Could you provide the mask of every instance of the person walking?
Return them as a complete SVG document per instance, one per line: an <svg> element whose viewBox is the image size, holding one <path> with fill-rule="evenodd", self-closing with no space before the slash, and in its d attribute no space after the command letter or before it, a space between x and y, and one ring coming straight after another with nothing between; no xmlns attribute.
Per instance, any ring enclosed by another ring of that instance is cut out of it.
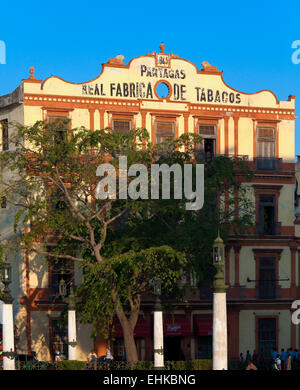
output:
<svg viewBox="0 0 300 390"><path fill-rule="evenodd" d="M292 358L291 354L288 354L288 356L285 362L285 370L292 370Z"/></svg>
<svg viewBox="0 0 300 390"><path fill-rule="evenodd" d="M280 356L278 353L277 356L273 364L273 369L277 370L281 370L281 363Z"/></svg>
<svg viewBox="0 0 300 390"><path fill-rule="evenodd" d="M300 359L299 361L300 355L298 351L298 349L294 349L294 360L295 368L298 369L300 365Z"/></svg>
<svg viewBox="0 0 300 390"><path fill-rule="evenodd" d="M280 358L281 360L281 369L284 370L285 366L285 362L287 358L287 356L288 356L286 351L285 351L283 347L281 350Z"/></svg>
<svg viewBox="0 0 300 390"><path fill-rule="evenodd" d="M95 350L90 350L92 351L88 354L87 359L88 363L95 362L93 361L97 360L97 355Z"/></svg>
<svg viewBox="0 0 300 390"><path fill-rule="evenodd" d="M276 348L273 348L272 357L273 363L277 358L278 352Z"/></svg>
<svg viewBox="0 0 300 390"><path fill-rule="evenodd" d="M90 350L92 351L88 354L87 358L88 368L91 369L95 368L96 370L97 360L97 354L95 350Z"/></svg>
<svg viewBox="0 0 300 390"><path fill-rule="evenodd" d="M240 353L239 360L241 362L245 361L244 360L243 353Z"/></svg>
<svg viewBox="0 0 300 390"><path fill-rule="evenodd" d="M110 369L113 358L112 353L111 355L110 347L107 347L105 360L106 364L106 369Z"/></svg>
<svg viewBox="0 0 300 390"><path fill-rule="evenodd" d="M258 359L258 355L256 351L256 350L253 351L252 360L255 365L257 365Z"/></svg>
<svg viewBox="0 0 300 390"><path fill-rule="evenodd" d="M60 362L62 361L62 357L61 352L57 349L56 348L55 355L55 362Z"/></svg>
<svg viewBox="0 0 300 390"><path fill-rule="evenodd" d="M252 362L251 361L251 355L249 351L250 350L247 350L246 355L246 361Z"/></svg>

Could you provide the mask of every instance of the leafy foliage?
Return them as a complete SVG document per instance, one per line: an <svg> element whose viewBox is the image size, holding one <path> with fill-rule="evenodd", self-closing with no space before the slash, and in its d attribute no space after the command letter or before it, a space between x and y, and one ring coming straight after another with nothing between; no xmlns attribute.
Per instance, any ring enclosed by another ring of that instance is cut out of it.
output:
<svg viewBox="0 0 300 390"><path fill-rule="evenodd" d="M98 199L95 190L99 180L96 175L97 166L109 162L119 177L123 174L119 166L119 155L126 156L128 166L139 163L146 167L148 174L147 187L150 194L151 164L178 164L182 167L187 163L192 163L195 172L195 162L200 162L194 147L202 141L197 134L184 134L180 138L152 146L148 132L144 129L137 129L125 134L107 129L92 131L84 128L70 129L68 121L59 121L53 123L36 122L33 126L15 125L15 133L10 140L14 147L10 150L2 153L0 159L3 167L1 193L16 209L14 228L18 236L18 249L43 255L48 259L66 263L72 261L83 268L83 280L76 293L82 298L79 307L82 321L93 323L95 334L100 331L109 336L113 317L116 313L123 327L127 359L137 361L137 355L134 343L133 332L139 313L142 297L152 291L151 281L157 276L162 280L164 289L163 294L166 302L175 302L184 295L179 282L182 271L194 271L199 282L212 278L214 271L211 264L211 248L219 226L225 244L230 234L237 234L251 225L252 213L251 203L247 195L247 187L240 184L252 178L243 161L236 157L220 156L205 162L205 204L201 211L186 211L186 199L175 199L173 188L175 177L171 174L171 199L114 199L113 195L104 199ZM115 194L123 187L117 179ZM239 204L239 215L235 213L233 205ZM2 246L7 250L10 244L2 242ZM129 176L128 180L129 186L135 179ZM184 182L182 188L184 194Z"/></svg>

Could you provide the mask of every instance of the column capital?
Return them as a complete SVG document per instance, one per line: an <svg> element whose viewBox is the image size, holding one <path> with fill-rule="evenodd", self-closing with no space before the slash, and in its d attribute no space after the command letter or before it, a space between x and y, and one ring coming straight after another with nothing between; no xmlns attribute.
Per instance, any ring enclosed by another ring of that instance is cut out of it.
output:
<svg viewBox="0 0 300 390"><path fill-rule="evenodd" d="M235 254L239 254L241 247L241 245L235 245L233 246Z"/></svg>
<svg viewBox="0 0 300 390"><path fill-rule="evenodd" d="M292 252L296 252L298 250L298 246L297 242L292 242L294 241L290 242L289 243L289 247L291 251Z"/></svg>

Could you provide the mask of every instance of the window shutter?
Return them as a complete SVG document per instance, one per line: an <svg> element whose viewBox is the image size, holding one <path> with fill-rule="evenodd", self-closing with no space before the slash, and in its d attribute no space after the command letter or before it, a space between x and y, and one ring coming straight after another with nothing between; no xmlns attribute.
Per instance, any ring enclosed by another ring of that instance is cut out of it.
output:
<svg viewBox="0 0 300 390"><path fill-rule="evenodd" d="M257 139L258 153L258 157L262 157L271 158L275 157L275 129L271 127L258 127L257 130Z"/></svg>
<svg viewBox="0 0 300 390"><path fill-rule="evenodd" d="M5 151L9 149L8 129L8 119L5 119L1 121L2 133L2 150Z"/></svg>
<svg viewBox="0 0 300 390"><path fill-rule="evenodd" d="M198 130L199 128L199 134L202 135L215 135L215 126L211 125L199 125Z"/></svg>
<svg viewBox="0 0 300 390"><path fill-rule="evenodd" d="M265 138L274 139L274 130L276 129L269 127L259 127L258 130L258 138Z"/></svg>
<svg viewBox="0 0 300 390"><path fill-rule="evenodd" d="M131 129L131 121L129 120L113 120L113 130L116 131L120 132L125 133L129 132Z"/></svg>
<svg viewBox="0 0 300 390"><path fill-rule="evenodd" d="M166 141L167 139L174 138L175 130L175 122L171 121L167 121L159 120L155 122L156 136L156 143L160 143Z"/></svg>
<svg viewBox="0 0 300 390"><path fill-rule="evenodd" d="M174 133L174 122L166 121L157 121L156 124L156 131L157 133L170 134L170 135Z"/></svg>

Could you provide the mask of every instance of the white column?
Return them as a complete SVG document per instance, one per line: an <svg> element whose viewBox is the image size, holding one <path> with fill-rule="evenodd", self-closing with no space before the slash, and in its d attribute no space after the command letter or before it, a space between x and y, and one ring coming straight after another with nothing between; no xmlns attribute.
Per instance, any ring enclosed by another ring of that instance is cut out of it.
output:
<svg viewBox="0 0 300 390"><path fill-rule="evenodd" d="M70 342L77 342L76 333L76 311L74 310L68 310L68 343L69 341L68 350L68 360L76 360L76 352L77 346L75 345L70 345Z"/></svg>
<svg viewBox="0 0 300 390"><path fill-rule="evenodd" d="M3 352L13 352L14 354L14 334L13 313L13 305L11 304L5 304L4 302L3 307ZM4 356L3 359L3 369L6 370L15 370L15 360Z"/></svg>
<svg viewBox="0 0 300 390"><path fill-rule="evenodd" d="M228 361L227 354L227 325L226 302L226 292L218 292L213 294L213 370L227 370Z"/></svg>
<svg viewBox="0 0 300 390"><path fill-rule="evenodd" d="M163 312L161 311L154 311L154 367L159 367L163 368L164 366L163 342Z"/></svg>

